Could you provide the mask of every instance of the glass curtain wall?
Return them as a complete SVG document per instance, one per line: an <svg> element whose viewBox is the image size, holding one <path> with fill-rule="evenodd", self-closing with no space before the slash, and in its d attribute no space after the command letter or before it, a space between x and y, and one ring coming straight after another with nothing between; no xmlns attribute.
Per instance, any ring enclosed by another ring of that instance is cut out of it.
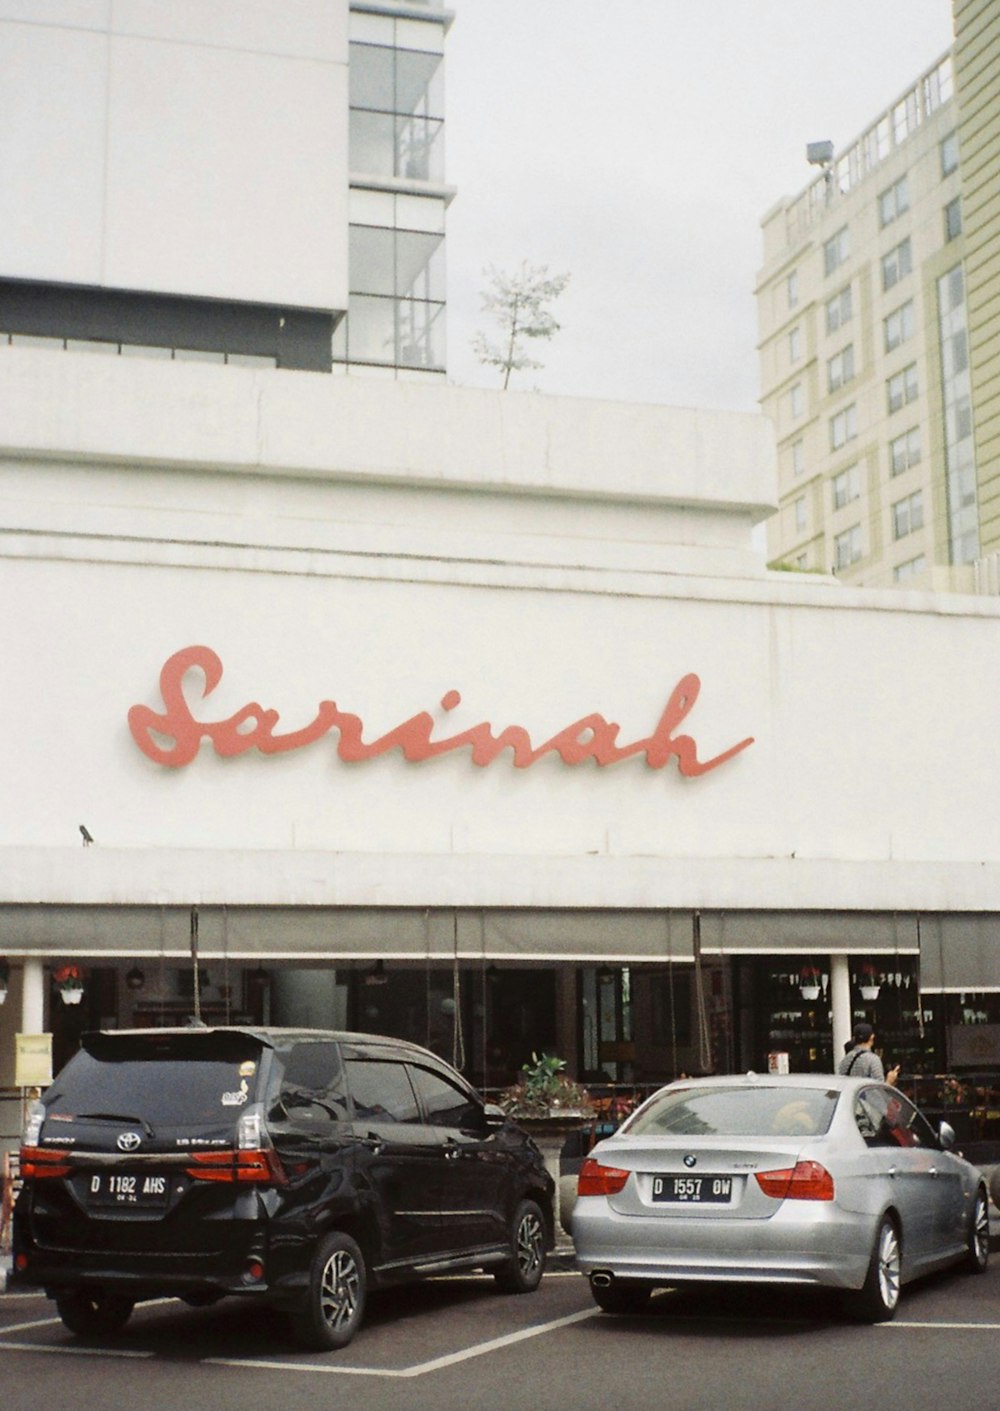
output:
<svg viewBox="0 0 1000 1411"><path fill-rule="evenodd" d="M945 442L951 559L952 563L971 563L979 556L978 517L966 308L962 266L956 266L938 280L938 304L943 396L945 416Z"/></svg>
<svg viewBox="0 0 1000 1411"><path fill-rule="evenodd" d="M350 44L350 164L353 184L378 191L387 216L384 222L351 225L349 260L350 295L348 317L334 338L334 360L397 368L445 371L445 306L443 194L419 191L422 184L441 184L444 174L443 121L443 63L441 54L368 43Z"/></svg>

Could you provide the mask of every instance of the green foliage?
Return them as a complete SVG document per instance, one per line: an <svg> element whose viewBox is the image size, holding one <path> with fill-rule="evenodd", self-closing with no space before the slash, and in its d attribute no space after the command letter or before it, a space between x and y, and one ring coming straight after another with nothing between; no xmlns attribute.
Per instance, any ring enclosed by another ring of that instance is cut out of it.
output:
<svg viewBox="0 0 1000 1411"><path fill-rule="evenodd" d="M594 1111L588 1091L564 1073L566 1061L554 1056L532 1052L532 1062L522 1068L518 1082L500 1095L500 1104L512 1118L524 1118L582 1114L589 1115Z"/></svg>
<svg viewBox="0 0 1000 1411"><path fill-rule="evenodd" d="M503 388L508 387L512 372L543 366L525 353L523 339L549 339L561 328L547 306L563 292L571 277L567 274L550 276L547 266L531 266L524 260L517 272L509 275L491 266L484 271L490 282L481 299L483 311L491 316L499 326L500 340L494 343L482 333L477 335L473 345L480 363L499 368L504 373Z"/></svg>

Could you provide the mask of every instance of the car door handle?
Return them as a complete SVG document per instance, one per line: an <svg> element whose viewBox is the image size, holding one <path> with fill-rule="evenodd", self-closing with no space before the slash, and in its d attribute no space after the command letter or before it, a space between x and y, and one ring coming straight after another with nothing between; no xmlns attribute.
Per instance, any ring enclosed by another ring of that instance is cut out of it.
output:
<svg viewBox="0 0 1000 1411"><path fill-rule="evenodd" d="M890 1178L894 1179L897 1174L897 1169L893 1166L889 1168L887 1173Z"/></svg>
<svg viewBox="0 0 1000 1411"><path fill-rule="evenodd" d="M461 1148L456 1144L449 1142L445 1145L444 1154L446 1160L457 1160L461 1155Z"/></svg>
<svg viewBox="0 0 1000 1411"><path fill-rule="evenodd" d="M937 1167L931 1167L928 1174L933 1178L937 1178L939 1173Z"/></svg>
<svg viewBox="0 0 1000 1411"><path fill-rule="evenodd" d="M371 1151L373 1155L378 1155L383 1151L384 1141L378 1135L370 1132L367 1137L362 1140L362 1144Z"/></svg>

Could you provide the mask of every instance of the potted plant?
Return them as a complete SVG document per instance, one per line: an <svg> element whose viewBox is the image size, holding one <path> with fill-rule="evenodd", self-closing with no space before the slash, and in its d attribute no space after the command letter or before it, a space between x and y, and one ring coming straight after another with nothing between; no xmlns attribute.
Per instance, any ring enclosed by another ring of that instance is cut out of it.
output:
<svg viewBox="0 0 1000 1411"><path fill-rule="evenodd" d="M566 1061L555 1056L533 1052L531 1062L522 1067L518 1081L501 1094L499 1102L510 1117L519 1122L527 1120L571 1120L588 1119L594 1114L594 1106L586 1089L565 1074Z"/></svg>
<svg viewBox="0 0 1000 1411"><path fill-rule="evenodd" d="M0 1005L5 1002L7 995L9 983L10 969L9 964L6 959L0 957Z"/></svg>
<svg viewBox="0 0 1000 1411"><path fill-rule="evenodd" d="M53 978L64 1004L71 1005L79 1004L82 999L84 988L82 974L79 968L74 964L69 964L54 970Z"/></svg>
<svg viewBox="0 0 1000 1411"><path fill-rule="evenodd" d="M880 986L877 969L872 962L864 962L861 967L860 991L863 1001L877 1001L880 991Z"/></svg>
<svg viewBox="0 0 1000 1411"><path fill-rule="evenodd" d="M568 1228L562 1214L563 1199L567 1199L567 1211L571 1208L575 1183L572 1177L561 1177L560 1157L565 1143L575 1131L593 1122L596 1111L588 1091L565 1073L566 1062L556 1056L532 1052L531 1063L522 1067L518 1081L499 1095L499 1103L509 1117L529 1132L541 1152L554 1183L553 1213L556 1230Z"/></svg>
<svg viewBox="0 0 1000 1411"><path fill-rule="evenodd" d="M820 990L820 973L817 967L811 964L803 967L800 973L799 987L802 998L808 1000L815 1000L819 998Z"/></svg>

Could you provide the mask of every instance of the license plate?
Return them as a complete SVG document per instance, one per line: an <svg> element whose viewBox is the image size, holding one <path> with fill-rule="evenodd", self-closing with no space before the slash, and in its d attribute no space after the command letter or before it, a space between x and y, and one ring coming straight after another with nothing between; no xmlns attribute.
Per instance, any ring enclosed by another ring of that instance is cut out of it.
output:
<svg viewBox="0 0 1000 1411"><path fill-rule="evenodd" d="M704 1176L691 1177L687 1176L660 1177L653 1177L652 1195L653 1201L688 1204L730 1203L732 1196L732 1177Z"/></svg>
<svg viewBox="0 0 1000 1411"><path fill-rule="evenodd" d="M169 1175L153 1173L132 1173L102 1172L90 1174L86 1179L89 1203L93 1206L116 1208L160 1208L166 1205L170 1192Z"/></svg>

